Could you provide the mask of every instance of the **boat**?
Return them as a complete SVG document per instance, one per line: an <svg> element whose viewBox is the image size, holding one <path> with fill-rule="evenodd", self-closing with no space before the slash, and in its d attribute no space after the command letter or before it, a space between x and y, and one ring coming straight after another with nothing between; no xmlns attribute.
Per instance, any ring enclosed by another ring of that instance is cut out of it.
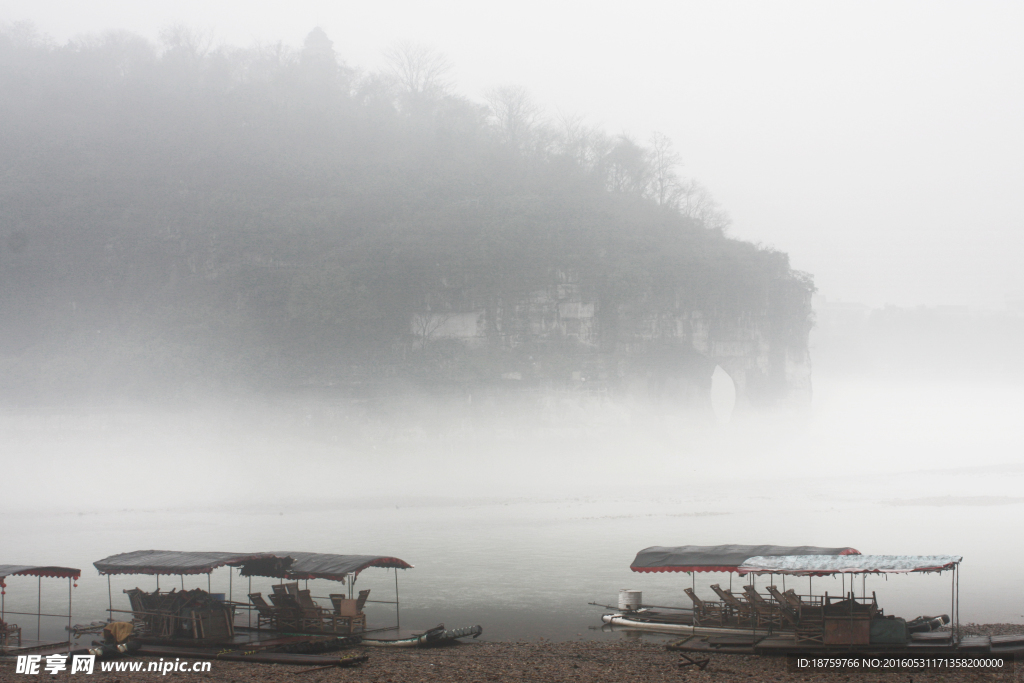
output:
<svg viewBox="0 0 1024 683"><path fill-rule="evenodd" d="M831 556L858 555L859 551L851 547L786 546L771 545L728 545L710 546L654 546L639 551L630 566L631 571L639 573L690 573L692 587L686 591L697 608L704 602L696 597L694 576L698 573L717 572L730 574L730 587L723 592L731 591L731 576L745 560L760 556ZM739 609L722 609L722 619L705 619L691 607L670 607L644 606L639 603L639 592L624 590L620 592L618 612L602 615L603 623L613 626L664 633L728 635L741 628L744 632L767 635L768 630L739 620Z"/></svg>
<svg viewBox="0 0 1024 683"><path fill-rule="evenodd" d="M114 609L112 598L108 613L129 613L136 628L133 638L145 644L158 646L262 648L268 641L292 651L313 644L317 653L346 647L374 637L372 645L422 646L480 635L481 626L450 630L436 628L409 638L376 640L379 633L401 629L397 570L414 568L407 561L388 555L348 555L287 551L251 553L163 551L147 550L115 555L93 563L102 576L128 573L156 576L156 590L150 593L138 588L125 591L131 604L131 610ZM159 575L207 574L209 590L211 572L220 567L232 568L248 580L247 602L233 601L233 572L229 577L229 591L226 596L199 589L183 590L160 591ZM355 592L356 579L363 570L373 567L395 570L395 600L369 600L369 590ZM395 605L396 624L368 628L363 608L366 603ZM331 593L327 596L312 596L307 584L310 579L332 580L347 587L347 592ZM261 593L252 591L252 577L280 578L266 601ZM313 598L330 599L331 608L321 606ZM237 623L236 612L247 612L244 623ZM299 581L307 581L305 589L300 588Z"/></svg>
<svg viewBox="0 0 1024 683"><path fill-rule="evenodd" d="M42 618L67 619L69 628L71 624L72 590L81 574L81 569L75 568L47 565L0 564L0 654L27 653L50 649L64 645L70 646L70 629L68 642L55 642L42 640ZM9 611L6 607L6 580L11 577L37 577L38 604L42 605L42 578L68 579L68 593L67 614L43 614L41 607L36 612ZM25 627L14 624L12 620L19 617L35 617L36 625L36 637L30 641L25 635Z"/></svg>
<svg viewBox="0 0 1024 683"><path fill-rule="evenodd" d="M365 646L380 647L432 647L452 643L462 638L478 638L481 634L483 628L479 625L457 629L447 629L441 624L423 633L404 638L390 639L367 637L362 640L361 644Z"/></svg>
<svg viewBox="0 0 1024 683"><path fill-rule="evenodd" d="M675 548L655 547L640 551L631 568L639 572L689 572L692 578L698 572L721 572L729 574L730 588L712 584L716 599L701 599L693 586L683 590L694 604L688 608L660 608L644 605L639 591L621 591L618 611L601 616L608 626L685 636L670 647L681 651L750 654L790 654L855 652L861 654L916 653L929 656L1024 656L1024 634L988 637L963 635L959 620L959 568L962 556L865 555L851 548L815 548L767 546L683 546ZM879 606L875 592L866 592L867 575L941 573L951 572L950 613L907 620L888 614ZM813 577L843 576L844 587L841 595L814 594ZM785 586L787 577L791 583L799 577L808 581L805 595ZM733 574L750 579L740 594L733 593L731 586ZM858 595L852 578L861 576L861 591ZM748 554L768 548L768 554ZM757 587L757 577L765 577L761 587Z"/></svg>

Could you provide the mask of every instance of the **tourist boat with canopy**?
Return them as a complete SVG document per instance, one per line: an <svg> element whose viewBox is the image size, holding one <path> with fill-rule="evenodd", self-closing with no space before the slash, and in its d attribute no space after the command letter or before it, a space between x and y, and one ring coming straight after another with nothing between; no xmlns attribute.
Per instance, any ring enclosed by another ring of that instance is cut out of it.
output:
<svg viewBox="0 0 1024 683"><path fill-rule="evenodd" d="M775 545L737 545L693 546L672 547L656 546L640 550L629 568L635 573L688 573L691 577L691 587L683 590L693 603L692 607L679 608L644 606L640 604L640 591L620 590L618 613L603 615L603 621L608 624L652 631L688 633L696 631L707 633L732 633L739 627L749 631L751 626L746 618L748 610L737 605L748 598L732 594L732 576L739 573L739 566L748 559L759 556L830 556L857 555L859 551L851 547L781 546ZM717 584L711 584L717 596L714 600L703 600L696 595L696 573L727 573L729 582L728 588L722 588ZM754 630L767 633L766 629L757 628L755 623Z"/></svg>
<svg viewBox="0 0 1024 683"><path fill-rule="evenodd" d="M673 647L680 650L749 653L792 653L814 651L909 651L925 653L1024 654L1024 636L963 636L959 621L959 556L864 555L852 548L826 548L763 546L685 546L673 548L657 547L640 550L630 569L637 572L686 572L691 574L691 587L684 589L693 606L685 609L658 608L643 605L638 591L621 591L619 611L601 617L607 625L687 636ZM866 592L867 575L940 573L949 571L951 576L949 614L908 620L888 614L879 606L875 592ZM731 586L711 585L715 599L704 599L696 594L694 575L700 572L728 572ZM841 576L844 585L840 595L814 594L813 578ZM733 574L750 581L734 594L731 584ZM807 593L800 593L795 586L806 578ZM861 593L857 595L853 578L861 576ZM759 588L756 577L767 577Z"/></svg>
<svg viewBox="0 0 1024 683"><path fill-rule="evenodd" d="M257 553L191 552L146 550L115 555L93 563L100 574L108 577L109 614L130 613L137 640L154 644L208 645L238 643L307 636L347 638L352 642L375 643L380 633L399 629L401 625L397 570L413 568L407 561L388 555L348 555L285 551ZM395 600L369 600L370 590L355 592L356 581L361 571L371 567L395 570ZM151 593L138 588L126 590L131 610L114 609L109 577L118 574L142 574L156 576L156 589ZM367 602L395 605L396 624L368 629L363 607ZM321 596L311 596L308 581L315 579L334 581L347 586L347 591ZM230 567L227 595L212 592L211 573L219 567ZM248 581L247 602L235 602L234 595L234 570ZM267 595L252 590L252 577L266 577L280 580ZM207 590L185 590L184 575L207 575ZM160 575L179 575L181 590L160 591ZM480 627L441 633L447 639L479 635ZM236 611L247 613L244 625L237 622ZM441 637L432 628L430 644ZM329 600L331 607L323 607L316 599ZM415 644L427 644L421 637Z"/></svg>
<svg viewBox="0 0 1024 683"><path fill-rule="evenodd" d="M71 624L72 590L81 574L81 569L48 565L28 565L0 564L0 653L28 652L59 645L61 641L51 642L42 640L42 618L67 619L69 628ZM11 577L37 577L37 608L36 612L12 611L7 609L6 600L7 580ZM67 614L48 614L42 612L42 579L68 579L68 593ZM35 639L29 639L24 635L25 627L17 625L13 620L19 617L36 617Z"/></svg>

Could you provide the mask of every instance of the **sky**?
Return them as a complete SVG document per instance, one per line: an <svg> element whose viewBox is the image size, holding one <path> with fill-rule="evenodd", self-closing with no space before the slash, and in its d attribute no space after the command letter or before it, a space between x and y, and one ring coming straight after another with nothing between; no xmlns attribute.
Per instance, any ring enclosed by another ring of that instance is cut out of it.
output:
<svg viewBox="0 0 1024 683"><path fill-rule="evenodd" d="M361 3L303 0L281 2L206 0L0 0L0 21L30 21L59 43L82 33L124 28L155 40L161 28L180 22L210 32L222 43L236 45L280 41L297 47L311 28L321 26L333 40L342 60L369 71L383 65L382 51L401 40L429 46L450 58L458 92L481 102L489 87L523 85L550 116L581 115L592 125L644 141L656 130L672 139L683 160L683 173L705 184L732 217L731 235L789 252L794 267L814 274L821 295L828 301L861 302L872 306L967 305L996 310L1024 301L1024 44L1024 2L832 2L646 1L627 3L522 0L512 3L383 0Z"/></svg>

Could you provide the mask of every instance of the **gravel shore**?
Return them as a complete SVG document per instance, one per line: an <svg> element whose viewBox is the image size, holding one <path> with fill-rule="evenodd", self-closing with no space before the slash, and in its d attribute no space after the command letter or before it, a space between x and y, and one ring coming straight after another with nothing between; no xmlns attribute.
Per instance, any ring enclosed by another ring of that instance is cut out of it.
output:
<svg viewBox="0 0 1024 683"><path fill-rule="evenodd" d="M959 670L845 671L810 672L793 670L786 658L712 654L705 670L689 665L679 653L666 650L663 644L627 641L609 642L578 641L542 642L472 642L434 649L353 648L337 655L366 654L370 659L358 667L319 669L301 666L214 662L209 673L127 673L97 672L83 680L117 683L180 680L238 683L270 683L299 681L305 683L364 682L372 683L441 682L557 682L646 683L692 681L749 681L804 682L857 680L901 683L999 681L1024 682L1021 671L980 672ZM967 625L968 632L992 635L1022 631L1022 625ZM0 681L25 681L37 678L16 674L13 662L0 663ZM57 675L39 674L40 679L81 679L65 672Z"/></svg>

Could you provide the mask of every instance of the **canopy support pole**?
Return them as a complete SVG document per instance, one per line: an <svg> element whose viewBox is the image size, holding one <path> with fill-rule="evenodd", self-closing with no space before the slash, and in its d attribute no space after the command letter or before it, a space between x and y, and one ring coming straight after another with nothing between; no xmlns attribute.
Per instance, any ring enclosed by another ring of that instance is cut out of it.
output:
<svg viewBox="0 0 1024 683"><path fill-rule="evenodd" d="M41 575L38 579L37 608L37 640L41 640Z"/></svg>
<svg viewBox="0 0 1024 683"><path fill-rule="evenodd" d="M208 578L208 593L212 593L212 586L211 582L212 570L207 574Z"/></svg>
<svg viewBox="0 0 1024 683"><path fill-rule="evenodd" d="M112 596L111 581L111 577L108 573L107 577L108 579L108 623L112 621Z"/></svg>
<svg viewBox="0 0 1024 683"><path fill-rule="evenodd" d="M184 587L183 574L182 575L178 575L180 576L181 586L182 591L184 591Z"/></svg>
<svg viewBox="0 0 1024 683"><path fill-rule="evenodd" d="M248 619L247 622L248 628L251 628L251 617L252 607L250 606L247 610L247 615ZM251 574L248 578L248 592L251 596L252 593L251 586L252 579ZM250 600L251 603L251 597Z"/></svg>
<svg viewBox="0 0 1024 683"><path fill-rule="evenodd" d="M959 614L956 613L956 608L959 603L958 596L959 583L956 579L956 566L954 563L952 576L949 579L949 620L952 626L953 636L953 642L954 646L958 642L959 628Z"/></svg>
<svg viewBox="0 0 1024 683"><path fill-rule="evenodd" d="M233 601L233 568L229 566L229 593L228 597L229 603Z"/></svg>
<svg viewBox="0 0 1024 683"><path fill-rule="evenodd" d="M396 616L397 628L400 629L400 611L399 600L398 577L398 569L399 568L395 567L395 573L396 609Z"/></svg>
<svg viewBox="0 0 1024 683"><path fill-rule="evenodd" d="M71 648L72 642L72 579L69 575L68 580L68 639L69 653Z"/></svg>

